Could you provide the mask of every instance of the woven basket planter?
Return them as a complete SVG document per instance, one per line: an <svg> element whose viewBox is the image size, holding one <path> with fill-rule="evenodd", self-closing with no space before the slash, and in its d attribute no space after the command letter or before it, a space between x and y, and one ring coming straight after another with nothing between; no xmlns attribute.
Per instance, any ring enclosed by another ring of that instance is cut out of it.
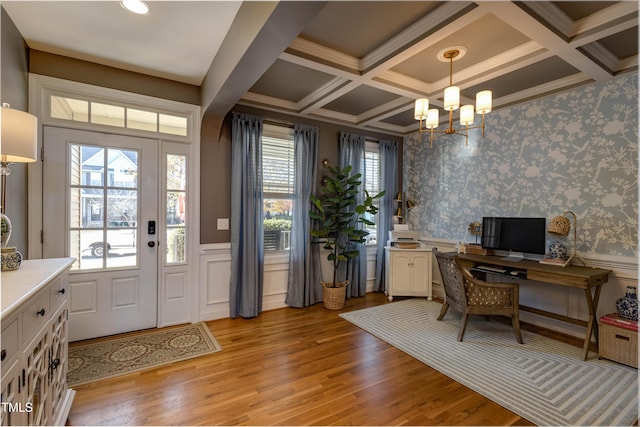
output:
<svg viewBox="0 0 640 427"><path fill-rule="evenodd" d="M349 282L348 280L346 281L337 283L337 287L331 287L327 286L324 282L321 282L323 289L323 303L326 308L332 310L339 310L343 308L345 303L346 295L346 289Z"/></svg>

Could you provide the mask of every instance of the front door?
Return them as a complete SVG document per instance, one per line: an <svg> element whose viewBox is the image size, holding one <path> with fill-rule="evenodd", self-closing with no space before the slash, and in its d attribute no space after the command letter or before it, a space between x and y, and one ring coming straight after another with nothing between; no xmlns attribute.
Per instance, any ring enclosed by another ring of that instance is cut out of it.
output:
<svg viewBox="0 0 640 427"><path fill-rule="evenodd" d="M69 336L72 341L155 327L157 323L158 289L158 255L156 226L158 217L158 140L44 126L43 142L44 150L43 175L43 249L45 258L70 256L76 258L69 275L70 303Z"/></svg>

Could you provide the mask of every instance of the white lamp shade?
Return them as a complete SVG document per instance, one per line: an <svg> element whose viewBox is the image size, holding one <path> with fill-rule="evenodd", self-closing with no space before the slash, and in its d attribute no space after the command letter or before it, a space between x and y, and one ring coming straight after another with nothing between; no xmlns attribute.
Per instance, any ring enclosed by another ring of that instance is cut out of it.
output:
<svg viewBox="0 0 640 427"><path fill-rule="evenodd" d="M484 90L476 94L476 111L480 114L484 114L488 113L492 111L492 91L488 90Z"/></svg>
<svg viewBox="0 0 640 427"><path fill-rule="evenodd" d="M427 98L423 98L415 100L414 117L417 120L422 120L427 118L427 112L429 108L429 102Z"/></svg>
<svg viewBox="0 0 640 427"><path fill-rule="evenodd" d="M1 128L0 151L2 162L33 162L37 160L37 118L29 113L4 107L2 107L0 116Z"/></svg>
<svg viewBox="0 0 640 427"><path fill-rule="evenodd" d="M460 104L460 91L459 87L455 86L450 86L445 89L444 94L444 109L448 111L455 110L459 108Z"/></svg>
<svg viewBox="0 0 640 427"><path fill-rule="evenodd" d="M472 105L465 105L460 108L460 123L463 125L471 125L474 121L474 106Z"/></svg>
<svg viewBox="0 0 640 427"><path fill-rule="evenodd" d="M428 112L426 123L426 128L431 129L433 129L439 126L439 110L437 109L429 109Z"/></svg>

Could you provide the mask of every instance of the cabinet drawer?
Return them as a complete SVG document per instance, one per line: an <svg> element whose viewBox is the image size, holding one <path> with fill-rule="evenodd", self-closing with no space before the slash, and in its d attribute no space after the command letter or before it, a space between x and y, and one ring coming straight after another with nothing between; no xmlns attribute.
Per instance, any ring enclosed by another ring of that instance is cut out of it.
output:
<svg viewBox="0 0 640 427"><path fill-rule="evenodd" d="M68 290L66 285L67 283L64 276L60 276L53 280L50 286L51 309L53 313L60 307L61 307L68 298Z"/></svg>
<svg viewBox="0 0 640 427"><path fill-rule="evenodd" d="M2 371L11 361L17 352L19 347L18 330L18 320L16 316L15 318L3 321L1 337L1 345L0 366L2 366Z"/></svg>
<svg viewBox="0 0 640 427"><path fill-rule="evenodd" d="M33 302L28 305L21 314L22 318L22 340L25 342L44 325L51 315L49 290L47 289L37 295Z"/></svg>
<svg viewBox="0 0 640 427"><path fill-rule="evenodd" d="M600 357L608 359L637 368L638 366L638 333L634 331L606 324L600 324L599 345L599 353Z"/></svg>

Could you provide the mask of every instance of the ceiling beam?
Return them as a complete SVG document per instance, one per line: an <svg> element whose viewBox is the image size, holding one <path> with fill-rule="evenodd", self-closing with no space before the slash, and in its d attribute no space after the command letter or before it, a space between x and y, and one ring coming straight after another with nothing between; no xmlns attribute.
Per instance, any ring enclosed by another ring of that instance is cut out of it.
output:
<svg viewBox="0 0 640 427"><path fill-rule="evenodd" d="M592 60L577 49L570 45L568 41L548 28L525 10L512 2L493 1L487 2L479 2L479 7L489 13L493 14L502 20L508 22L526 36L549 49L549 51L571 65L589 76L596 81L606 81L612 77L611 73L598 63Z"/></svg>
<svg viewBox="0 0 640 427"><path fill-rule="evenodd" d="M212 119L214 131L217 128L218 134L225 116L257 80L263 75L279 56L324 6L327 2L282 1L284 2L243 2L241 7L219 51L213 61L202 84L202 106L205 115Z"/></svg>

